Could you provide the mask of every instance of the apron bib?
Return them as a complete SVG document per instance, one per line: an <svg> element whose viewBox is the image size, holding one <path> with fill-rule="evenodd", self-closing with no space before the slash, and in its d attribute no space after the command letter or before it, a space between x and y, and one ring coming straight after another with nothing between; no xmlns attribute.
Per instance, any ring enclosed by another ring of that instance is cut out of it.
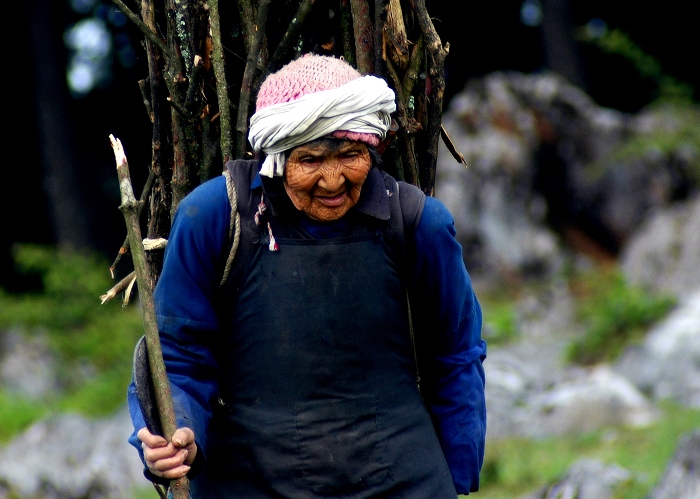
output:
<svg viewBox="0 0 700 499"><path fill-rule="evenodd" d="M193 499L240 497L349 497L456 498L452 480L429 417L416 388L412 349L409 338L404 284L380 231L360 230L350 237L325 240L283 237L295 231L274 228L280 250L271 253L263 240L250 259L235 306L230 334L218 353L221 368L220 387L225 407L215 412L208 443L207 470L191 482Z"/></svg>

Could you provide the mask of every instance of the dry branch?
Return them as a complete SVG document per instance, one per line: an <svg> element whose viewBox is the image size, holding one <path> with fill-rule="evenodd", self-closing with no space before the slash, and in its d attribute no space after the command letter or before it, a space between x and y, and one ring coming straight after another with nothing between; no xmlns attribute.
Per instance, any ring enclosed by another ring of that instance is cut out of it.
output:
<svg viewBox="0 0 700 499"><path fill-rule="evenodd" d="M426 130L426 152L424 156L426 167L422 174L421 187L425 193L432 196L434 191L438 150L438 142L441 134L442 112L445 85L444 72L444 62L449 50L449 44L443 46L425 6L425 0L414 0L414 6L416 17L426 44L428 76L430 85L427 121L429 125Z"/></svg>
<svg viewBox="0 0 700 499"><path fill-rule="evenodd" d="M236 125L236 150L237 158L243 158L245 154L247 142L248 120L249 109L251 101L251 92L254 73L258 64L258 55L262 46L264 33L271 0L261 0L258 10L258 15L255 26L255 35L252 39L251 49L249 51L241 84L238 113Z"/></svg>
<svg viewBox="0 0 700 499"><path fill-rule="evenodd" d="M114 286L104 294L100 296L101 304L103 304L117 296L120 293L130 287L130 286L136 278L135 270L122 279ZM125 296L125 303L127 302L127 298Z"/></svg>
<svg viewBox="0 0 700 499"><path fill-rule="evenodd" d="M365 74L370 74L374 72L373 57L373 31L368 8L367 0L350 0L355 42L355 49L357 61L357 68L360 73Z"/></svg>
<svg viewBox="0 0 700 499"><path fill-rule="evenodd" d="M159 48L165 56L169 54L166 46L162 40L135 14L120 0L112 0L115 4L145 35L148 40Z"/></svg>
<svg viewBox="0 0 700 499"><path fill-rule="evenodd" d="M121 202L120 209L124 216L130 243L131 251L142 308L146 342L152 380L154 385L156 401L165 438L170 442L172 436L176 429L176 423L171 391L162 355L162 351L157 327L153 297L153 290L148 279L149 273L143 248L138 214L139 210L139 203L134 196L127 159L120 141L110 134L110 139L115 156L121 196ZM171 481L171 489L175 499L187 499L189 495L188 479L184 477L180 479Z"/></svg>
<svg viewBox="0 0 700 499"><path fill-rule="evenodd" d="M220 145L222 157L224 162L233 157L232 128L231 108L228 90L228 86L225 69L225 62L223 46L221 39L221 32L219 10L219 0L210 0L209 5L209 10L212 41L213 48L212 57L212 64L216 80L216 87L220 117Z"/></svg>
<svg viewBox="0 0 700 499"><path fill-rule="evenodd" d="M467 167L469 167L462 153L458 151L455 145L449 136L444 126L441 126L441 136L447 148L452 155L455 160Z"/></svg>
<svg viewBox="0 0 700 499"><path fill-rule="evenodd" d="M292 50L293 46L297 43L307 19L316 0L302 0L296 13L290 23L289 27L283 36L277 48L271 57L266 70L261 77L261 81L266 77L269 72L273 72L282 67L287 62L287 59Z"/></svg>

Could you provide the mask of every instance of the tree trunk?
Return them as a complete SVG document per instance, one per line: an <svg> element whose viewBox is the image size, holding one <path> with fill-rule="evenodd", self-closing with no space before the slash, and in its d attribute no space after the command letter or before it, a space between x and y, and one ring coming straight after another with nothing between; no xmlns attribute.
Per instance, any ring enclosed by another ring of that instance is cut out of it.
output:
<svg viewBox="0 0 700 499"><path fill-rule="evenodd" d="M572 84L584 90L586 89L585 81L578 51L574 42L575 38L573 34L574 26L571 20L569 0L543 0L542 5L543 15L541 28L543 49L547 66L564 77Z"/></svg>
<svg viewBox="0 0 700 499"><path fill-rule="evenodd" d="M51 18L57 13L55 3L48 0L31 0L32 17L30 42L32 57L27 59L32 63L36 82L34 98L41 149L41 163L43 167L44 188L48 198L54 236L59 248L63 250L80 250L94 247L91 219L85 208L89 204L84 201L85 193L80 171L74 152L74 137L71 132L74 128L64 121L71 118L69 97L65 80L65 69L57 47L62 47L61 34L54 31L57 25Z"/></svg>

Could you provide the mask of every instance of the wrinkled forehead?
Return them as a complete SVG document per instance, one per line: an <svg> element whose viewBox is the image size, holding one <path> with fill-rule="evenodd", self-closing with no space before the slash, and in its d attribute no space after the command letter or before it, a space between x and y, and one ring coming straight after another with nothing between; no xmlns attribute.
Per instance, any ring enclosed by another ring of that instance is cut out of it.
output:
<svg viewBox="0 0 700 499"><path fill-rule="evenodd" d="M322 155L331 154L342 151L352 150L365 151L369 148L367 146L364 142L328 137L323 137L292 148L287 153L287 157L288 157L295 153L306 152Z"/></svg>

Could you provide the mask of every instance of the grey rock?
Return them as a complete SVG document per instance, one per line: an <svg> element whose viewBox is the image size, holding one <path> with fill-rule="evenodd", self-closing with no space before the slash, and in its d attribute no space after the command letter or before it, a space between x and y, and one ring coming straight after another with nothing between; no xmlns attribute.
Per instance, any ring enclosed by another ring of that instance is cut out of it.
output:
<svg viewBox="0 0 700 499"><path fill-rule="evenodd" d="M100 420L92 420L76 414L63 414L50 417L35 424L0 451L0 497L40 497L46 499L67 499L72 498L95 499L127 499L132 497L133 487L144 484L143 467L134 448L127 443L127 438L132 430L128 412L124 408L111 418Z"/></svg>
<svg viewBox="0 0 700 499"><path fill-rule="evenodd" d="M584 375L558 384L551 389L541 394L534 394L528 402L533 416L527 432L534 437L588 432L606 427L627 426L639 427L649 425L658 419L659 413L644 395L631 383L605 366L598 366L586 371Z"/></svg>
<svg viewBox="0 0 700 499"><path fill-rule="evenodd" d="M700 431L696 431L682 437L674 455L667 467L660 481L650 494L649 499L696 499L700 497Z"/></svg>
<svg viewBox="0 0 700 499"><path fill-rule="evenodd" d="M443 117L443 125L468 164L467 168L455 161L442 143L438 158L435 196L445 203L452 213L468 267L476 275L504 279L513 275L546 277L555 275L566 262L564 246L572 246L597 258L612 258L614 252L624 246L651 210L670 205L699 188L691 169L700 162L700 152L690 139L681 140L663 152L653 148L630 147L620 155L621 145L632 139L644 139L662 134L677 134L699 117L696 109L684 114L674 109L658 107L632 115L599 106L579 89L552 73L525 74L514 72L497 72L469 82L451 102Z"/></svg>
<svg viewBox="0 0 700 499"><path fill-rule="evenodd" d="M543 488L532 494L525 495L520 499L609 499L613 497L613 490L617 485L630 479L632 474L620 466L614 465L607 465L597 460L583 459L572 464L560 481Z"/></svg>
<svg viewBox="0 0 700 499"><path fill-rule="evenodd" d="M49 348L44 335L38 332L30 336L24 334L17 330L0 331L0 385L6 390L12 393L20 393L30 399L40 399L52 396L61 389L56 375L57 363Z"/></svg>
<svg viewBox="0 0 700 499"><path fill-rule="evenodd" d="M685 296L674 310L648 332L642 344L628 348L613 366L616 372L628 379L644 392L654 399L671 399L690 407L700 407L700 288L695 293Z"/></svg>
<svg viewBox="0 0 700 499"><path fill-rule="evenodd" d="M639 285L657 293L665 293L680 297L696 290L700 285L700 195L690 200L676 203L671 206L652 211L638 230L630 239L623 251L620 260L621 267L628 280L633 284Z"/></svg>

